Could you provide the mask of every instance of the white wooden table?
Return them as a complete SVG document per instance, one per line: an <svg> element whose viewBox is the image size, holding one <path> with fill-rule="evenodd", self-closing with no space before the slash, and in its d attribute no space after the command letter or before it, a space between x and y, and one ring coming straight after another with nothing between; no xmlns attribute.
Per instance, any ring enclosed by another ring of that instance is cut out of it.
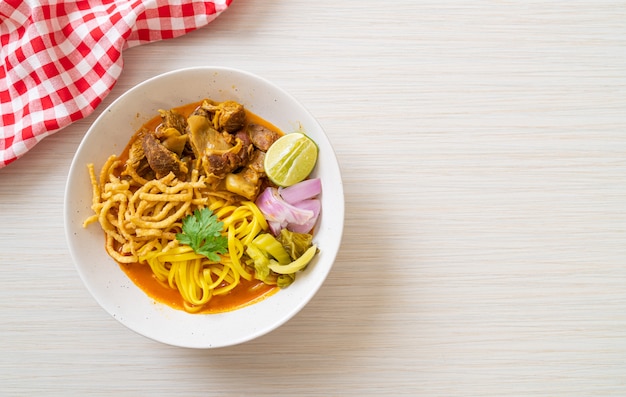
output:
<svg viewBox="0 0 626 397"><path fill-rule="evenodd" d="M170 396L174 395L465 396L626 396L626 3L605 1L373 1L239 0L213 23L184 37L133 48L124 53L125 65L120 81L94 114L43 140L27 155L0 172L0 394L10 396L63 395ZM89 295L72 264L64 235L62 211L66 175L78 143L99 113L125 90L150 77L179 67L213 65L244 69L270 79L293 94L320 120L333 144L342 167L346 198L346 221L342 249L329 278L311 303L291 321L268 335L239 346L207 351L172 348L136 335L105 313Z"/></svg>

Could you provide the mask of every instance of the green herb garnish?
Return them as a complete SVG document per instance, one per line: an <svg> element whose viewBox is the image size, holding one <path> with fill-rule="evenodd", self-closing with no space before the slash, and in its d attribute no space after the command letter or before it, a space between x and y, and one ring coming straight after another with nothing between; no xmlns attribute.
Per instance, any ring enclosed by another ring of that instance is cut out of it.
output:
<svg viewBox="0 0 626 397"><path fill-rule="evenodd" d="M182 220L182 233L176 234L176 238L180 243L189 245L198 254L203 255L213 261L220 261L219 253L224 253L228 252L228 238L222 235L223 222L219 221L210 209L205 208L200 210L195 210L193 215L189 215Z"/></svg>

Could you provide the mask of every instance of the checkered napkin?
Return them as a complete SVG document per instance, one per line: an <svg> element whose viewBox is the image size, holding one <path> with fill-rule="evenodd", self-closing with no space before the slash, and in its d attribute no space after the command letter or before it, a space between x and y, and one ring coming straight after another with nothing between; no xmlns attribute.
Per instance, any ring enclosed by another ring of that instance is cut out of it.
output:
<svg viewBox="0 0 626 397"><path fill-rule="evenodd" d="M122 53L124 49L150 42L176 37L208 24L229 6L232 0L11 0L0 0L0 169L18 159L45 137L92 113L114 86L122 70Z"/></svg>

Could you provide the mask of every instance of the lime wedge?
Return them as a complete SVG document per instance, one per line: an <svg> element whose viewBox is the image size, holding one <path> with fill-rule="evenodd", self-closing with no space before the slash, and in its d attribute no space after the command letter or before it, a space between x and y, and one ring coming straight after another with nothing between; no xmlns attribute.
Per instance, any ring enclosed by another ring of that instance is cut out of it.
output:
<svg viewBox="0 0 626 397"><path fill-rule="evenodd" d="M266 174L271 181L279 186L285 187L293 185L305 179L312 171L315 166L318 155L318 148L314 141L301 132L295 132L283 136L273 143L267 151L264 160L264 166Z"/></svg>

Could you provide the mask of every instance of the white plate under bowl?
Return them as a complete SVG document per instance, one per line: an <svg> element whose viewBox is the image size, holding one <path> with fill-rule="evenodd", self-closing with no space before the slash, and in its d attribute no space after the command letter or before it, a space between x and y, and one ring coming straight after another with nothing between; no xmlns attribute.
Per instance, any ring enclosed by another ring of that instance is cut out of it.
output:
<svg viewBox="0 0 626 397"><path fill-rule="evenodd" d="M194 348L217 348L246 342L272 331L296 315L311 299L323 284L333 265L342 239L344 216L344 197L339 165L330 142L319 124L305 108L289 94L272 83L250 73L225 67L196 67L169 72L150 79L127 91L104 110L85 135L71 164L65 192L64 218L67 241L78 272L88 290L105 311L133 331L152 339L170 345ZM104 249L104 233L97 223L83 229L83 221L91 215L92 192L87 167L87 163L94 163L97 172L111 154L120 154L135 131L145 122L157 114L157 110L179 106L207 98L219 101L234 100L287 133L297 130L305 131L319 145L319 159L312 176L322 178L322 212L313 238L321 251L304 272L299 273L293 285L255 304L230 312L215 314L190 314L154 301L133 283Z"/></svg>

